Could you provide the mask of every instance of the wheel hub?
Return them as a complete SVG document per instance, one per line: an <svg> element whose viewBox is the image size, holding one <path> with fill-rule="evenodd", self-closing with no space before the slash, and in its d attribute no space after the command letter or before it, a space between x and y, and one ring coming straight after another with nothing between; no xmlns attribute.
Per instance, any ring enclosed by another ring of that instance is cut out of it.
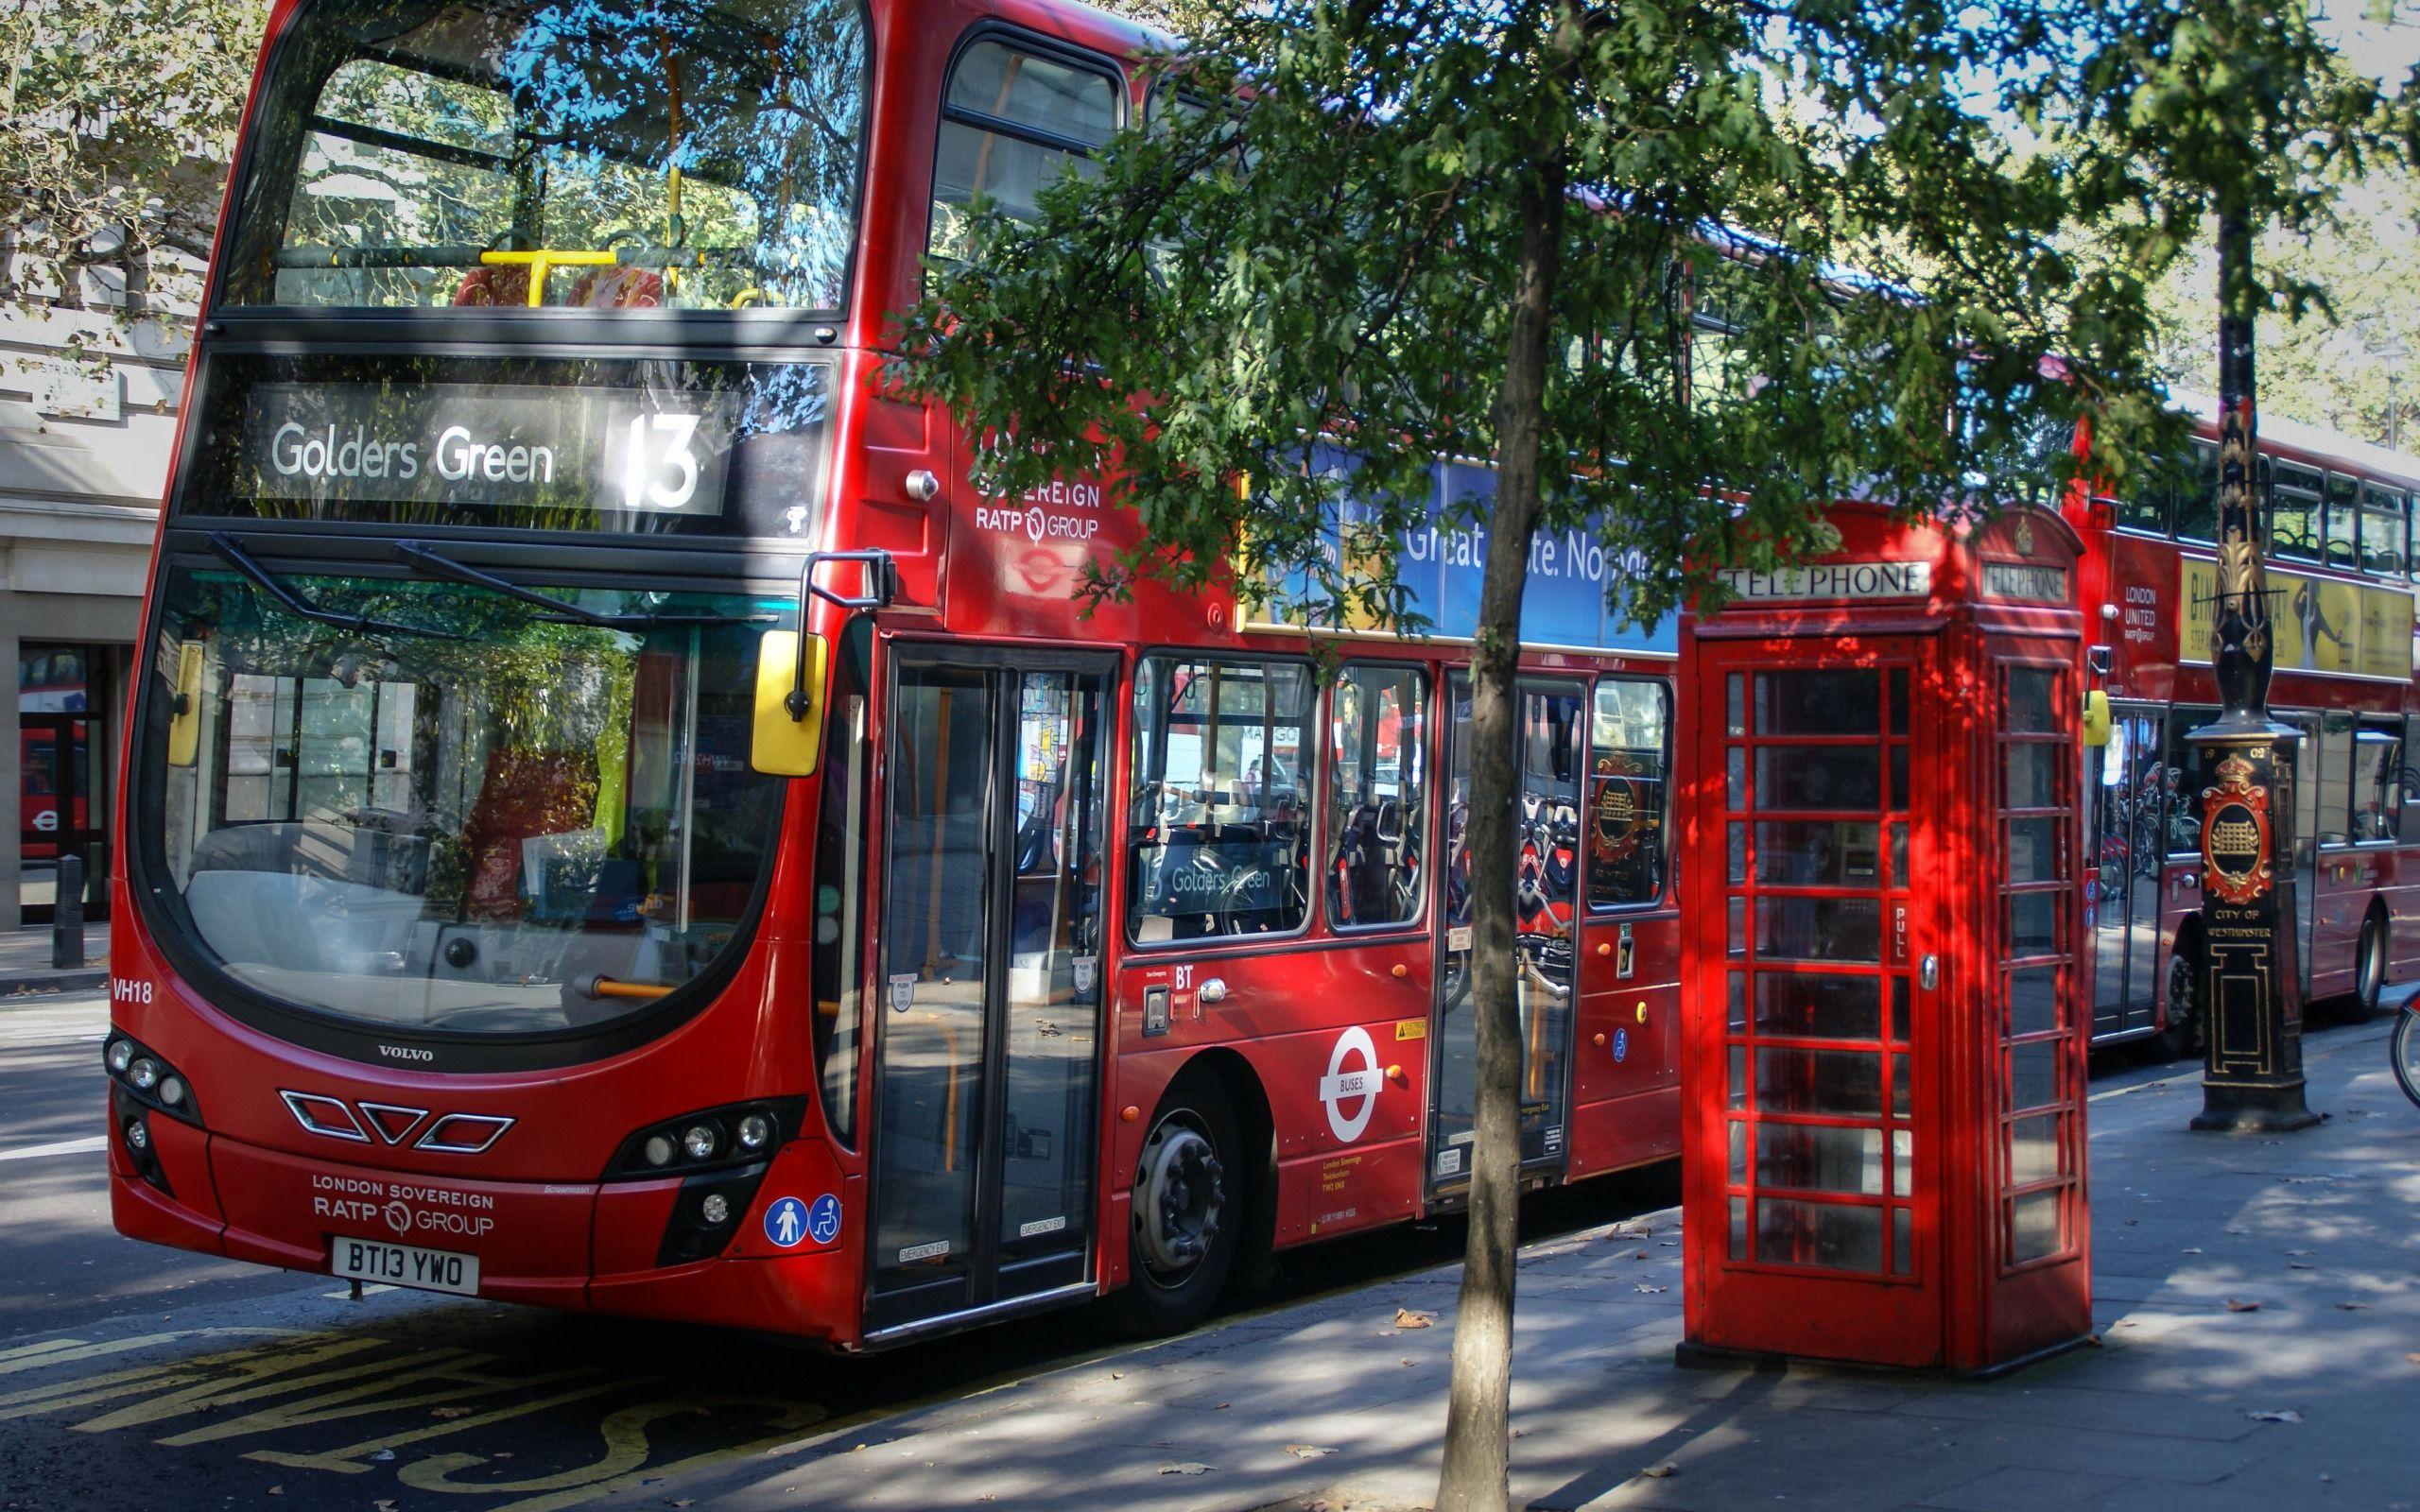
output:
<svg viewBox="0 0 2420 1512"><path fill-rule="evenodd" d="M1155 1126L1142 1152L1134 1183L1132 1210L1138 1253L1153 1278L1165 1283L1178 1282L1203 1260L1220 1228L1224 1204L1222 1169L1209 1138L1185 1116L1175 1113Z"/></svg>

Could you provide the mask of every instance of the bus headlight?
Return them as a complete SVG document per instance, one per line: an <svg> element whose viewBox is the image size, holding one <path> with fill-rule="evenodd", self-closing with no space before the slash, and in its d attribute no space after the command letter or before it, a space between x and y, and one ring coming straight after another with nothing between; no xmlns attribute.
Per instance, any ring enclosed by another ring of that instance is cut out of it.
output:
<svg viewBox="0 0 2420 1512"><path fill-rule="evenodd" d="M694 1112L641 1128L625 1139L603 1175L606 1181L661 1178L725 1169L763 1160L781 1143L798 1135L806 1109L804 1097L734 1105Z"/></svg>
<svg viewBox="0 0 2420 1512"><path fill-rule="evenodd" d="M172 1064L130 1037L114 1031L104 1039L104 1065L113 1088L133 1103L199 1127L202 1122L192 1084Z"/></svg>

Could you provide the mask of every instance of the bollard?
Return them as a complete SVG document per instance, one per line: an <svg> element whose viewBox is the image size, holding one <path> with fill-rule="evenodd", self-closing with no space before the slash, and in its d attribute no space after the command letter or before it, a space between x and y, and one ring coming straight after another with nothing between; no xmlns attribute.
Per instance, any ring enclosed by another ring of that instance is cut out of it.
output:
<svg viewBox="0 0 2420 1512"><path fill-rule="evenodd" d="M84 898L85 864L82 856L71 853L60 856L58 866L52 937L52 962L54 970L79 970L84 964Z"/></svg>

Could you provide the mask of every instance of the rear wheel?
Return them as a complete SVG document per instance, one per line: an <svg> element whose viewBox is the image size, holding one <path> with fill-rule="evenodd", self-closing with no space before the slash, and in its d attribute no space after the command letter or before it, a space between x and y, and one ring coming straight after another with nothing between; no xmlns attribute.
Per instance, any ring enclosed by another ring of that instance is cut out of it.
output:
<svg viewBox="0 0 2420 1512"><path fill-rule="evenodd" d="M2356 1020L2365 1021L2377 1016L2385 981L2387 932L2383 917L2374 910L2366 917L2360 935L2355 970L2355 984L2352 996Z"/></svg>
<svg viewBox="0 0 2420 1512"><path fill-rule="evenodd" d="M1208 1315L1232 1275L1241 1240L1246 1209L1240 1125L1226 1098L1210 1076L1183 1077L1161 1101L1132 1179L1128 1284L1107 1299L1109 1317L1121 1332L1141 1338L1192 1329Z"/></svg>
<svg viewBox="0 0 2420 1512"><path fill-rule="evenodd" d="M2420 1012L2407 1008L2397 1014L2397 1022L2392 1038L2393 1063L2397 1080L2405 1094L2415 1104L2420 1104Z"/></svg>
<svg viewBox="0 0 2420 1512"><path fill-rule="evenodd" d="M2167 986L2166 1020L2158 1040L2164 1052L2173 1059L2200 1055L2202 1031L2200 951L2196 941L2182 938L2170 955Z"/></svg>

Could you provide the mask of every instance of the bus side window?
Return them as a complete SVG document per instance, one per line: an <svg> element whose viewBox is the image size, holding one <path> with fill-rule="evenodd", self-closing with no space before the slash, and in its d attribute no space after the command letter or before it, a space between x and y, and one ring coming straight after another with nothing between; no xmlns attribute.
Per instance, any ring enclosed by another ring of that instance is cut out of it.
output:
<svg viewBox="0 0 2420 1512"><path fill-rule="evenodd" d="M2322 474L2313 470L2282 463L2274 467L2272 515L2272 553L2277 557L2313 562L2321 559L2324 506Z"/></svg>
<svg viewBox="0 0 2420 1512"><path fill-rule="evenodd" d="M2400 839L2407 844L2420 844L2420 772L2411 764L2415 739L2420 739L2420 718L2408 718L2404 724L2404 742L2398 749L2394 782L2397 792L2399 803L2397 826Z"/></svg>
<svg viewBox="0 0 2420 1512"><path fill-rule="evenodd" d="M2349 843L2353 789L2354 715L2330 711L2321 716L2317 756L2320 763L2315 776L2317 810L2312 839L2322 847Z"/></svg>
<svg viewBox="0 0 2420 1512"><path fill-rule="evenodd" d="M1315 708L1310 669L1302 663L1227 661L1163 655L1144 658L1136 678L1129 834L1128 915L1130 936L1142 946L1212 936L1286 934L1302 928L1307 917L1308 815L1304 765Z"/></svg>
<svg viewBox="0 0 2420 1512"><path fill-rule="evenodd" d="M1665 859L1670 693L1662 679L1606 677L1595 687L1590 765L1583 827L1588 866L1587 897L1592 909L1652 903L1661 898L1667 880Z"/></svg>
<svg viewBox="0 0 2420 1512"><path fill-rule="evenodd" d="M1418 669L1356 663L1342 668L1331 696L1326 896L1330 927L1351 929L1408 923L1420 917L1425 854L1425 719L1428 681Z"/></svg>
<svg viewBox="0 0 2420 1512"><path fill-rule="evenodd" d="M1087 154L1104 145L1117 123L1120 86L1115 66L1103 58L1079 63L986 40L966 48L953 70L942 112L927 246L934 257L956 258L962 248L966 214L977 197L989 198L1000 211L1021 220L1036 219L1038 191L1069 170L1088 178L1097 171Z"/></svg>
<svg viewBox="0 0 2420 1512"><path fill-rule="evenodd" d="M2400 725L2364 720L2357 732L2354 758L2352 836L2358 842L2394 840L2398 834L2401 795L2402 746Z"/></svg>
<svg viewBox="0 0 2420 1512"><path fill-rule="evenodd" d="M2360 554L2362 571L2393 578L2403 578L2406 567L2407 525L2404 496L2376 484L2361 484Z"/></svg>
<svg viewBox="0 0 2420 1512"><path fill-rule="evenodd" d="M2354 570L2360 566L2359 513L2359 485L2356 479L2342 473L2328 473L2325 564L2338 569Z"/></svg>
<svg viewBox="0 0 2420 1512"><path fill-rule="evenodd" d="M2217 519L2216 500L2220 479L2219 454L2215 444L2196 439L2191 444L2190 463L2180 478L2175 496L2175 533L2180 539L2207 542L2213 541Z"/></svg>
<svg viewBox="0 0 2420 1512"><path fill-rule="evenodd" d="M2201 842L2202 788L2205 785L2198 769L2198 753L2188 737L2190 731L2213 722L2220 711L2205 707L2175 706L2169 713L2160 781L2167 801L2167 852L2171 855L2198 853Z"/></svg>

